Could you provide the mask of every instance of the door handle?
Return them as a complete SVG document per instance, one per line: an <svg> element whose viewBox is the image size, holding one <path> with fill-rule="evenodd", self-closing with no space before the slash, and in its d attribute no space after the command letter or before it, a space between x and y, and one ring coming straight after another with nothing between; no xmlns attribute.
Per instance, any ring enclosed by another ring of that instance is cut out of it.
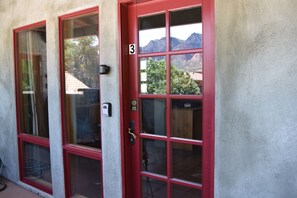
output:
<svg viewBox="0 0 297 198"><path fill-rule="evenodd" d="M134 145L135 144L136 136L134 133L134 122L132 119L129 124L128 132L129 136L129 140L132 145Z"/></svg>
<svg viewBox="0 0 297 198"><path fill-rule="evenodd" d="M136 136L133 132L133 129L129 128L128 127L129 140L132 145L134 145L135 144Z"/></svg>
<svg viewBox="0 0 297 198"><path fill-rule="evenodd" d="M129 128L128 127L128 132L134 139L135 140L136 139L136 135L134 134L133 129Z"/></svg>

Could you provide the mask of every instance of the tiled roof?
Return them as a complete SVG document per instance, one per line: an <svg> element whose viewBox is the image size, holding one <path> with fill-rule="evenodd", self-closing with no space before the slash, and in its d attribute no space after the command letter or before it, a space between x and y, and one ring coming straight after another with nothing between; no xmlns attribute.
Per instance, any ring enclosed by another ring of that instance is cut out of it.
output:
<svg viewBox="0 0 297 198"><path fill-rule="evenodd" d="M65 72L66 91L67 94L79 94L78 88L79 89L87 89L85 88L89 89L89 87L81 81L75 77L71 74L67 72Z"/></svg>

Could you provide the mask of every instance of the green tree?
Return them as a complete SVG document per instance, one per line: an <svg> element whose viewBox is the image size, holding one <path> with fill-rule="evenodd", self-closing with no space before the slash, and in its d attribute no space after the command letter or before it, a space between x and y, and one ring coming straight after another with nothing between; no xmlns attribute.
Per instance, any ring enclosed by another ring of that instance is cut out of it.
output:
<svg viewBox="0 0 297 198"><path fill-rule="evenodd" d="M162 60L156 61L158 60L149 59L147 62L147 87L148 85L147 92L150 94L165 94L166 92L166 64L164 59ZM200 94L200 89L196 82L193 80L187 72L181 69L178 69L175 65L171 66L171 93L174 94Z"/></svg>
<svg viewBox="0 0 297 198"><path fill-rule="evenodd" d="M65 70L73 75L78 79L90 87L94 88L98 87L98 41L97 36L86 36L84 37L74 38L65 40L64 44L65 52Z"/></svg>
<svg viewBox="0 0 297 198"><path fill-rule="evenodd" d="M152 59L149 59L147 63L147 81L148 89L147 89L149 94L165 94L166 92L166 69L165 60L156 61Z"/></svg>

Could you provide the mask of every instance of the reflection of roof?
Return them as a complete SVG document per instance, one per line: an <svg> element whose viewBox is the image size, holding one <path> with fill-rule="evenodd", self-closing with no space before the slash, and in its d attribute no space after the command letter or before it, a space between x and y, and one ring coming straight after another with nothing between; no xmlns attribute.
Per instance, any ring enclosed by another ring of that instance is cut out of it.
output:
<svg viewBox="0 0 297 198"><path fill-rule="evenodd" d="M71 74L67 72L65 72L66 91L67 94L77 94L81 93L77 90L79 89L90 88L86 85L81 81L75 77Z"/></svg>
<svg viewBox="0 0 297 198"><path fill-rule="evenodd" d="M203 79L203 77L202 73L193 72L189 72L190 77L195 81L202 81Z"/></svg>

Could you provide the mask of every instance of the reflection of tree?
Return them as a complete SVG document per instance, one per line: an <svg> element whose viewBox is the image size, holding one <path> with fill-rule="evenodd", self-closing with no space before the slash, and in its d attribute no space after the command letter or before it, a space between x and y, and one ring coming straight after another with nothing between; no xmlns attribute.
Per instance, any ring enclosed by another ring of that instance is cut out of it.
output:
<svg viewBox="0 0 297 198"><path fill-rule="evenodd" d="M22 61L22 71L23 75L21 83L22 83L22 87L23 91L33 91L32 83L30 79L29 64L30 64L29 61L23 60Z"/></svg>
<svg viewBox="0 0 297 198"><path fill-rule="evenodd" d="M78 79L87 85L92 88L97 88L98 86L98 41L97 36L86 36L84 37L74 38L65 40L64 46L65 48L65 71L67 71L73 75Z"/></svg>
<svg viewBox="0 0 297 198"><path fill-rule="evenodd" d="M156 61L156 60L149 59L147 63L147 82L148 88L147 92L150 94L158 93L161 94L165 94L166 92L166 65L165 60ZM200 94L200 89L197 84L190 76L187 72L181 69L179 69L175 66L171 66L171 93L174 94Z"/></svg>
<svg viewBox="0 0 297 198"><path fill-rule="evenodd" d="M189 73L182 70L178 69L174 66L172 66L171 69L171 93L174 94L200 94L200 88L199 88L197 83L190 77Z"/></svg>
<svg viewBox="0 0 297 198"><path fill-rule="evenodd" d="M148 93L151 94L157 93L161 94L165 94L166 92L166 65L164 60L156 61L149 59L147 63L147 77Z"/></svg>

